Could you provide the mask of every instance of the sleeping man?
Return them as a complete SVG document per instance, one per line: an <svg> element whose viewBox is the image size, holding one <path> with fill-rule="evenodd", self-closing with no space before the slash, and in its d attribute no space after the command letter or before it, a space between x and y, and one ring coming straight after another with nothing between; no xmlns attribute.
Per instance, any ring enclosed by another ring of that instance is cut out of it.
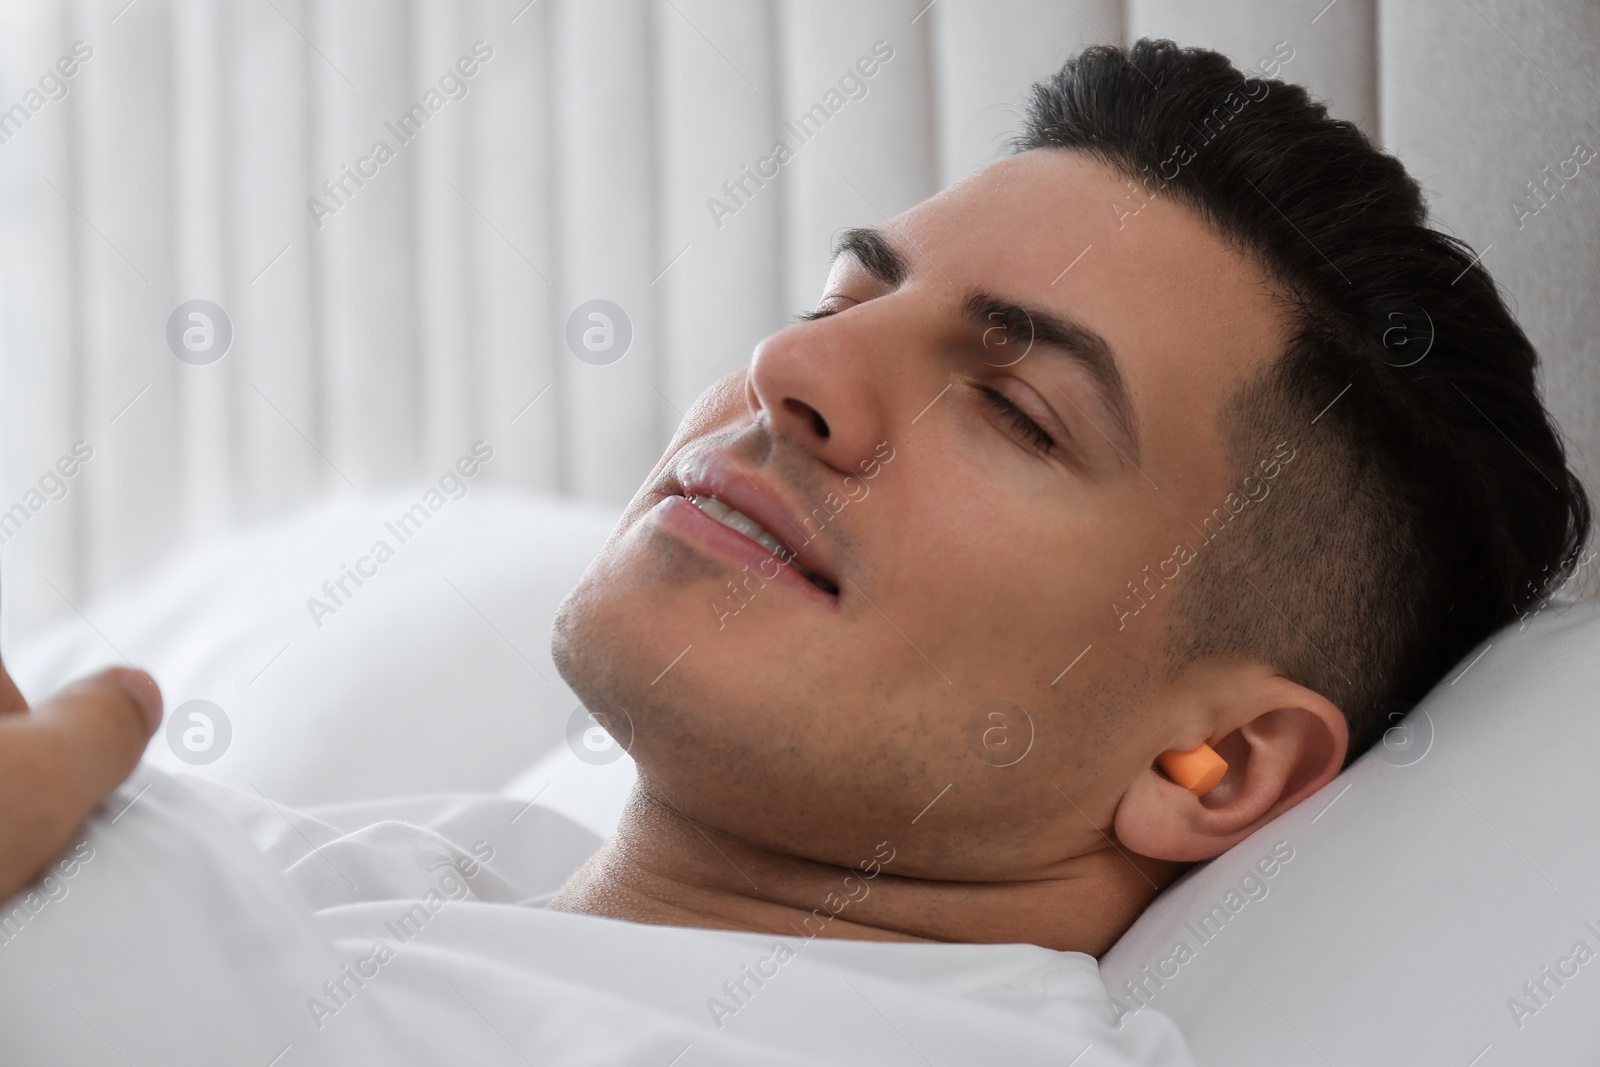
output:
<svg viewBox="0 0 1600 1067"><path fill-rule="evenodd" d="M1181 1037L1156 1011L1121 1017L1098 979L1095 961L1187 866L1219 855L1329 782L1472 647L1563 580L1589 529L1589 507L1539 398L1535 354L1471 250L1428 227L1419 190L1400 165L1294 86L1241 73L1217 53L1146 43L1089 49L1036 88L1014 153L875 229L846 231L818 303L702 396L556 619L555 652L564 679L638 763L638 784L615 837L599 846L549 817L538 841L480 841L462 811L316 818L201 785L159 780L167 812L207 807L287 876L272 938L323 946L315 983L258 991L250 1019L290 1019L261 1038L259 1062L321 1062L354 1033L374 1060L660 1064L889 1062L1088 1063L1188 1063ZM35 873L133 763L160 710L152 683L132 672L96 679L4 724L6 889ZM1227 767L1212 787L1186 788L1162 757L1208 747ZM154 1038L125 1019L99 1027L123 1048ZM270 963L253 956L236 969L264 976ZM139 727L128 692L153 712Z"/></svg>

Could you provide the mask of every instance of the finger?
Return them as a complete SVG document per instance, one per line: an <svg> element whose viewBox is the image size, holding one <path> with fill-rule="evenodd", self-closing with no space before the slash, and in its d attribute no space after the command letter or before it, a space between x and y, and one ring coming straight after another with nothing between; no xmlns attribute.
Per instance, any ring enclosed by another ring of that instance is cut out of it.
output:
<svg viewBox="0 0 1600 1067"><path fill-rule="evenodd" d="M161 720L161 694L153 679L147 673L125 667L116 667L70 685L38 705L28 718L45 743L44 748L57 763L58 780L73 783L72 799L84 815L129 775Z"/></svg>
<svg viewBox="0 0 1600 1067"><path fill-rule="evenodd" d="M0 714L27 710L28 705L4 666L0 661Z"/></svg>
<svg viewBox="0 0 1600 1067"><path fill-rule="evenodd" d="M0 898L30 880L49 859L65 846L93 809L132 771L161 719L161 695L149 675L127 668L114 668L67 687L39 705L31 714L0 717Z"/></svg>

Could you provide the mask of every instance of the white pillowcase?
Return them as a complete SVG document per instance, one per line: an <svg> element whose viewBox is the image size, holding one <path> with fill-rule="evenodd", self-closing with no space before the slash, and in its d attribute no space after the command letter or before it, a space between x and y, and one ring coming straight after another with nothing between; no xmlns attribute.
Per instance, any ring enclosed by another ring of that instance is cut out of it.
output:
<svg viewBox="0 0 1600 1067"><path fill-rule="evenodd" d="M557 606L603 543L618 516L616 511L474 486L465 498L449 501L402 544L390 525L422 497L422 486L380 498L337 502L219 545L100 606L46 634L15 638L6 661L24 694L36 698L83 674L121 660L117 650L154 674L163 689L169 719L189 700L204 699L221 708L233 735L219 759L201 766L178 759L185 730L203 728L185 716L170 744L165 730L153 739L144 758L164 770L183 771L295 806L430 791L493 791L557 744L578 702L552 666L550 628ZM357 564L378 538L390 543L394 558L360 564L371 575L358 587L347 577L337 606L321 586ZM211 752L221 749L221 723L212 723ZM313 596L334 609L332 615L306 606Z"/></svg>

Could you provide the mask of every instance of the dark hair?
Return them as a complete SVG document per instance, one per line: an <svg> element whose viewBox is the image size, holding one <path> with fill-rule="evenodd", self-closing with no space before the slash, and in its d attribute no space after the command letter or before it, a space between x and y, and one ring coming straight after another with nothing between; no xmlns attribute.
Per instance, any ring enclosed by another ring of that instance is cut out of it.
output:
<svg viewBox="0 0 1600 1067"><path fill-rule="evenodd" d="M1262 263L1293 311L1293 338L1267 371L1240 387L1220 416L1235 469L1255 484L1249 503L1220 509L1174 597L1167 636L1172 673L1206 655L1260 659L1339 705L1351 729L1350 761L1383 734L1391 709L1410 707L1475 645L1566 581L1589 535L1591 507L1538 394L1537 355L1469 246L1429 227L1421 190L1396 159L1375 147L1353 123L1334 119L1302 87L1242 74L1222 54L1142 39L1128 48L1092 46L1034 88L1017 149L1064 148L1084 152L1123 173L1144 199L1171 196Z"/></svg>

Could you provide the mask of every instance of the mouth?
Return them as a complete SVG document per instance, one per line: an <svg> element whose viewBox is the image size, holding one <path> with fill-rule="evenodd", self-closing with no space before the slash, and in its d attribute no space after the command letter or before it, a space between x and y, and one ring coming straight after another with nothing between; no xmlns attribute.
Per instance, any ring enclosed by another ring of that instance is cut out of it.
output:
<svg viewBox="0 0 1600 1067"><path fill-rule="evenodd" d="M787 586L826 607L837 609L841 602L839 573L817 539L827 524L812 532L810 516L804 529L796 520L805 515L793 498L758 469L746 470L716 447L703 446L683 455L657 487L664 498L658 507L660 519L674 534L725 560L743 565L748 576Z"/></svg>
<svg viewBox="0 0 1600 1067"><path fill-rule="evenodd" d="M839 588L832 580L802 564L786 544L753 518L713 495L701 493L686 493L684 498L709 518L755 542L774 556L782 564L790 567L813 586L831 596L838 596Z"/></svg>

